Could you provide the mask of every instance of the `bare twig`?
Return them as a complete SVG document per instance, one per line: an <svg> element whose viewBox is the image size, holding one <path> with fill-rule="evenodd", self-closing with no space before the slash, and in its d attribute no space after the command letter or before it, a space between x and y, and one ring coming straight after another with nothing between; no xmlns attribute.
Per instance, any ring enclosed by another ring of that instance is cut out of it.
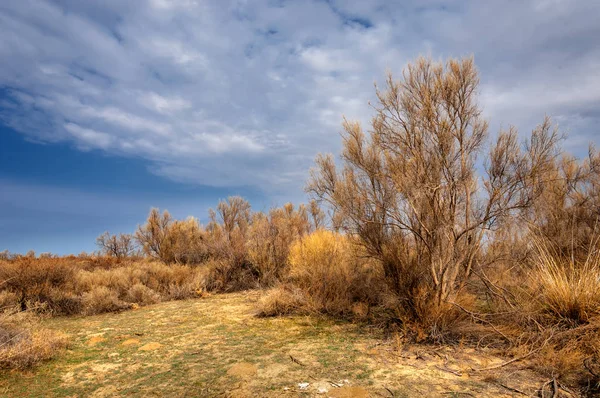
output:
<svg viewBox="0 0 600 398"><path fill-rule="evenodd" d="M527 396L531 395L520 390L506 385L500 382L497 382L497 384L507 390L521 394Z"/></svg>
<svg viewBox="0 0 600 398"><path fill-rule="evenodd" d="M597 377L599 376L595 371L591 369L589 362L591 361L592 357L589 357L584 359L583 364L586 369L591 374L595 377Z"/></svg>
<svg viewBox="0 0 600 398"><path fill-rule="evenodd" d="M514 358L510 360L497 365L485 368L480 368L478 369L474 368L471 370L478 372L492 370L496 369L501 368L508 365L525 359L529 357L543 349L553 336L552 335L546 339L538 348L532 350L526 354L522 356Z"/></svg>
<svg viewBox="0 0 600 398"><path fill-rule="evenodd" d="M509 342L511 342L512 341L493 324L493 323L470 311L458 304L453 302L449 303L457 307L469 315L474 319L487 324L491 326L494 331L500 335Z"/></svg>
<svg viewBox="0 0 600 398"><path fill-rule="evenodd" d="M301 366L306 366L306 365L294 357L290 354L289 356L292 362L297 364Z"/></svg>
<svg viewBox="0 0 600 398"><path fill-rule="evenodd" d="M455 375L460 377L461 375L462 377L462 373L459 371L447 368L448 367L441 367L436 365L435 368L437 368L439 370L454 374Z"/></svg>

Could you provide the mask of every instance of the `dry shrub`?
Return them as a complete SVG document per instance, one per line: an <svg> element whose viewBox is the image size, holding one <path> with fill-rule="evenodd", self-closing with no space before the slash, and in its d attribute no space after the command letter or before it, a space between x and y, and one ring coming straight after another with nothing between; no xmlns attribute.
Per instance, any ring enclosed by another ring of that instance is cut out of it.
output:
<svg viewBox="0 0 600 398"><path fill-rule="evenodd" d="M140 283L136 283L136 284L130 287L128 291L127 301L133 303L141 305L148 305L157 303L161 301L161 297L158 293L144 285Z"/></svg>
<svg viewBox="0 0 600 398"><path fill-rule="evenodd" d="M180 265L167 266L158 262L136 263L114 269L90 271L81 271L77 276L77 286L80 293L84 295L98 287L104 287L113 292L120 301L142 305L154 303L160 301L175 299L183 299L197 296L198 292L204 287L204 269Z"/></svg>
<svg viewBox="0 0 600 398"><path fill-rule="evenodd" d="M51 310L61 312L61 308L53 308L52 305L57 303L52 298L52 294L58 288L63 289L71 284L75 273L75 269L72 263L63 261L59 258L47 258L39 259L29 256L24 256L11 261L0 261L0 281L4 281L1 287L4 290L16 294L19 305L22 310L26 310L40 305L49 306Z"/></svg>
<svg viewBox="0 0 600 398"><path fill-rule="evenodd" d="M26 369L40 362L50 359L56 355L58 351L67 346L67 336L53 331L40 328L38 323L31 313L20 313L11 315L4 314L0 315L0 369Z"/></svg>
<svg viewBox="0 0 600 398"><path fill-rule="evenodd" d="M209 254L206 242L206 234L198 220L192 217L185 220L174 220L168 212L164 211L161 215L158 209L151 209L146 224L138 227L135 238L146 255L159 260L166 264L172 263L195 264L203 262L207 259Z"/></svg>
<svg viewBox="0 0 600 398"><path fill-rule="evenodd" d="M293 204L289 203L280 208L274 208L267 214L260 212L253 215L251 225L249 229L247 247L249 259L258 275L260 286L273 286L288 272L288 258L290 247L295 240L310 232L311 226L307 209L302 205L295 209Z"/></svg>
<svg viewBox="0 0 600 398"><path fill-rule="evenodd" d="M116 292L104 286L97 286L88 292L84 293L82 299L83 309L85 314L88 315L119 311L131 307L121 300Z"/></svg>
<svg viewBox="0 0 600 398"><path fill-rule="evenodd" d="M122 265L126 262L119 258L112 256L103 256L89 255L81 255L78 257L72 257L70 256L62 257L63 260L67 260L72 262L76 264L76 268L90 271L98 269L109 269L118 267ZM140 261L141 259L132 257L127 259L128 262L135 261Z"/></svg>
<svg viewBox="0 0 600 398"><path fill-rule="evenodd" d="M257 316L262 317L281 316L286 315L303 313L306 309L307 303L304 293L299 289L288 285L274 288L266 292L259 300L257 307Z"/></svg>
<svg viewBox="0 0 600 398"><path fill-rule="evenodd" d="M144 305L167 300L197 297L205 287L205 279L206 267L193 267L185 265L168 265L155 261L142 261L131 258L125 259L103 256L85 255L75 256L35 258L31 256L15 256L9 260L0 260L0 289L0 308L8 307L57 315L87 314L116 311L131 307L131 304Z"/></svg>
<svg viewBox="0 0 600 398"><path fill-rule="evenodd" d="M207 274L205 282L206 289L210 291L221 292L232 292L258 288L258 276L255 270L249 262L245 262L239 263L231 262L226 259L210 260L206 265L207 269Z"/></svg>
<svg viewBox="0 0 600 398"><path fill-rule="evenodd" d="M16 308L18 304L18 297L16 293L8 291L2 290L4 291L0 291L0 311L3 311L7 309Z"/></svg>
<svg viewBox="0 0 600 398"><path fill-rule="evenodd" d="M369 261L361 258L358 248L354 246L348 238L340 234L324 230L319 230L295 242L292 246L289 257L290 267L289 281L306 296L306 305L310 310L335 315L352 315L356 303L363 303L368 306L378 304L384 285L379 278L376 267Z"/></svg>
<svg viewBox="0 0 600 398"><path fill-rule="evenodd" d="M308 191L329 205L334 212L336 224L360 243L366 254L379 261L389 289L400 299L406 320L432 326L431 335L437 335L458 315L454 305L470 281L490 235L500 224L512 222L516 213L525 212L541 193L537 186L558 150L559 133L547 117L532 133L530 137L522 146L515 128L499 133L493 142L488 141L488 124L477 101L479 77L472 58L451 59L444 64L422 57L407 66L399 81L388 75L385 90L376 90L375 114L366 134L358 122L344 121L343 147L340 168L332 155L318 156L308 184ZM477 161L486 156L482 175L478 175Z"/></svg>

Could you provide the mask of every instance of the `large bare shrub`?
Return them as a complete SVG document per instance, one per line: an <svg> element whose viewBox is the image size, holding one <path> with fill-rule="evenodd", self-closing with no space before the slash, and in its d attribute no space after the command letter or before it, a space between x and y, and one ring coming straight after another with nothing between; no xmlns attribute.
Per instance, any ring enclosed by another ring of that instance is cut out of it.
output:
<svg viewBox="0 0 600 398"><path fill-rule="evenodd" d="M148 217L146 224L137 228L136 237L142 248L144 253L167 264L172 263L197 264L207 260L209 253L206 239L206 235L198 220L192 217L185 220L174 220L168 212L164 211L161 215L158 209L152 209Z"/></svg>
<svg viewBox="0 0 600 398"><path fill-rule="evenodd" d="M248 234L247 248L249 259L253 266L258 271L259 283L263 286L271 286L275 284L286 274L288 267L288 257L290 248L293 242L308 233L311 229L309 214L305 206L301 205L296 209L293 204L289 203L280 208L274 208L267 214L260 212L253 215Z"/></svg>
<svg viewBox="0 0 600 398"><path fill-rule="evenodd" d="M150 212L146 223L142 226L138 226L135 236L145 254L164 262L167 263L172 259L168 237L169 228L173 221L171 216L166 210L161 215L158 209L154 208Z"/></svg>
<svg viewBox="0 0 600 398"><path fill-rule="evenodd" d="M331 206L339 226L357 238L368 254L380 262L389 286L402 300L406 309L418 320L428 319L430 311L449 307L469 279L487 233L512 214L529 206L538 192L533 188L540 172L555 155L558 134L547 120L536 129L524 147L519 146L516 129L501 132L492 144L486 159L484 177L478 178L476 171L477 157L483 155L489 128L477 103L478 75L472 58L450 60L444 65L421 57L405 69L402 80L396 81L389 74L385 91L377 90L378 102L369 137L365 135L359 123L344 121L343 168L338 172L332 156L318 156L316 168L312 172L308 190Z"/></svg>
<svg viewBox="0 0 600 398"><path fill-rule="evenodd" d="M100 248L101 254L115 257L121 259L129 256L133 254L135 250L135 242L134 237L130 234L111 235L109 232L105 232L96 238L96 245Z"/></svg>
<svg viewBox="0 0 600 398"><path fill-rule="evenodd" d="M206 282L208 290L225 291L233 291L247 289L257 286L258 273L250 261L247 248L248 234L252 218L251 208L249 203L241 197L230 197L225 201L219 202L216 210L210 210L210 222L206 227L208 244L212 260L208 266L209 272Z"/></svg>

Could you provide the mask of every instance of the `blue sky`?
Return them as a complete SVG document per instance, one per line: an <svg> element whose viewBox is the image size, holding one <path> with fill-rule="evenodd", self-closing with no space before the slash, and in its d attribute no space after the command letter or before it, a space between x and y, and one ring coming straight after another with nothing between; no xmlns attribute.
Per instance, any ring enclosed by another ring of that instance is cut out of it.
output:
<svg viewBox="0 0 600 398"><path fill-rule="evenodd" d="M565 149L582 155L591 141L600 145L600 45L600 4L596 1L555 0L503 1L346 1L70 0L7 0L0 2L0 240L0 250L68 253L94 249L94 238L105 230L131 232L153 206L169 209L177 217L193 215L206 220L207 209L232 193L246 196L257 209L305 199L302 189L310 166L317 152L339 152L341 116L367 123L372 115L368 102L374 100L373 82L381 82L387 69L399 76L406 63L421 54L439 59L473 54L481 72L481 103L493 131L512 125L526 133L548 113L570 137L564 142Z"/></svg>

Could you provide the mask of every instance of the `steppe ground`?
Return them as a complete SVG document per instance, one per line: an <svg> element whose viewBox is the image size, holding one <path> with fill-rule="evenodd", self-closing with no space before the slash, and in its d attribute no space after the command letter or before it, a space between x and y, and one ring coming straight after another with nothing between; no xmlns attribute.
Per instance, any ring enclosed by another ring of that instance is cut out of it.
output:
<svg viewBox="0 0 600 398"><path fill-rule="evenodd" d="M319 317L256 318L253 313L259 292L250 292L209 296L203 299L167 302L126 312L87 317L63 317L45 320L45 326L70 334L71 346L56 359L27 372L12 371L0 375L0 395L8 397L108 397L117 396L216 397L404 397L515 396L534 393L544 382L535 374L517 367L503 368L495 372L472 372L473 368L489 367L505 361L482 350L457 346L402 346L396 339L383 336L378 329Z"/></svg>

